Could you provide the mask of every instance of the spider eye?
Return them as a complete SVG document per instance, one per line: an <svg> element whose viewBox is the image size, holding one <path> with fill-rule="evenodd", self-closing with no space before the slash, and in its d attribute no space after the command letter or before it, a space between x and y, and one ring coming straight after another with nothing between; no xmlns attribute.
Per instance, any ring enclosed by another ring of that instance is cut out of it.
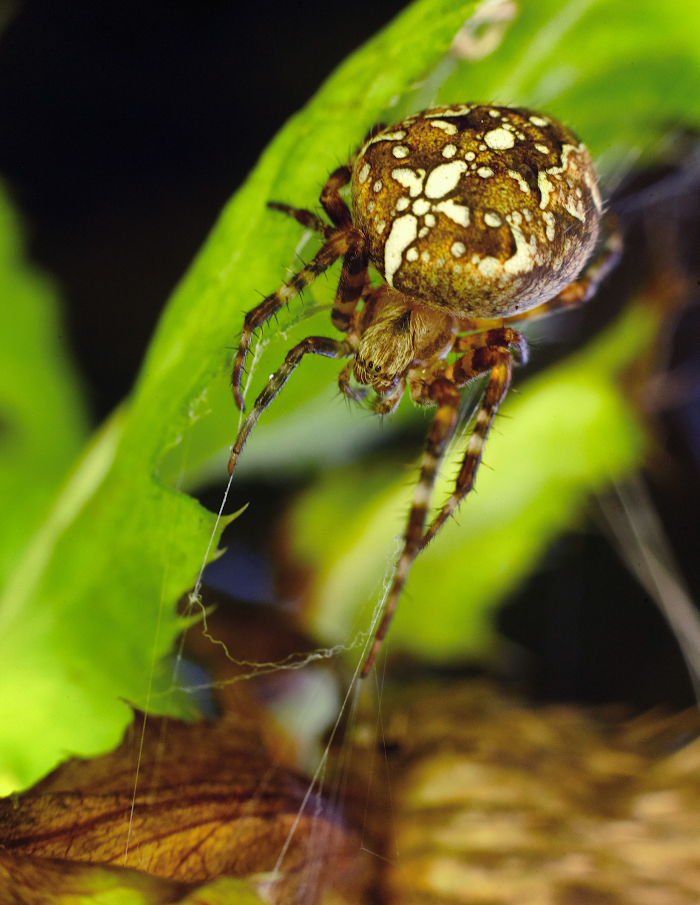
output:
<svg viewBox="0 0 700 905"><path fill-rule="evenodd" d="M374 368L375 373L379 373L381 371L381 367L380 365L376 365Z"/></svg>

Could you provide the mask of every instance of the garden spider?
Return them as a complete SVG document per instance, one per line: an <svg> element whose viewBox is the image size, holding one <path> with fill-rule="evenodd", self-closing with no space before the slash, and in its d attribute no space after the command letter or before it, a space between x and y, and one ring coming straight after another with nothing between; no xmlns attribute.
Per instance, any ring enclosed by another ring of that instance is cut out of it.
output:
<svg viewBox="0 0 700 905"><path fill-rule="evenodd" d="M602 205L589 152L567 128L553 118L524 109L462 104L426 110L390 127L374 129L354 157L331 174L319 197L331 226L309 211L274 202L269 205L321 234L325 242L312 260L295 276L246 315L231 381L237 406L244 409L240 383L253 333L340 257L344 260L330 321L346 338L308 337L294 347L258 397L233 446L229 466L230 474L254 425L307 353L350 360L339 375L340 391L356 401L368 393L350 382L375 390L371 408L382 415L394 411L407 386L415 403L438 407L425 447L403 543L380 623L362 669L362 677L369 672L385 636L413 561L470 491L494 417L510 386L512 366L527 361L527 342L512 324L586 301L617 260L621 245L618 233L610 228L603 250L576 279L597 243ZM457 421L461 387L483 374L489 376L453 493L426 529L425 524L436 473ZM385 280L374 288L367 277L370 263ZM351 208L341 197L340 188L351 183Z"/></svg>

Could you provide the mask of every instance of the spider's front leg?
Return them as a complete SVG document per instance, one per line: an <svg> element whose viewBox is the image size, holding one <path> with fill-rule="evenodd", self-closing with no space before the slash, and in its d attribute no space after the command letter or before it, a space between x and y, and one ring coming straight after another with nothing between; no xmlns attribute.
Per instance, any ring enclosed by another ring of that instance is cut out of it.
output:
<svg viewBox="0 0 700 905"><path fill-rule="evenodd" d="M348 340L339 341L326 337L311 337L305 339L287 353L284 363L270 378L269 382L259 395L244 423L232 449L228 467L229 474L233 473L239 456L252 430L262 413L272 402L306 354L314 354L336 359L354 355L354 348Z"/></svg>
<svg viewBox="0 0 700 905"><path fill-rule="evenodd" d="M374 413L382 416L390 414L396 409L402 398L405 390L406 380L403 378L398 381L396 388L384 396L377 396L371 403L371 408Z"/></svg>
<svg viewBox="0 0 700 905"><path fill-rule="evenodd" d="M326 223L311 211L305 209L295 208L289 205L278 202L268 202L267 208L281 212L294 219L305 227L321 234L326 240L329 239L334 230L334 227Z"/></svg>
<svg viewBox="0 0 700 905"><path fill-rule="evenodd" d="M246 314L232 375L232 387L236 404L241 411L245 408L241 391L241 383L246 357L255 331L262 326L317 277L343 255L359 240L364 241L359 233L353 230L335 231L312 260L287 283Z"/></svg>
<svg viewBox="0 0 700 905"><path fill-rule="evenodd" d="M320 227L326 241L311 261L290 280L246 314L232 374L232 388L236 404L241 411L245 408L241 391L242 376L248 351L255 332L321 274L341 257L345 259L332 319L335 326L346 332L352 319L347 310L353 310L363 290L366 279L367 255L365 237L353 226L351 216L346 204L338 192L351 178L351 169L347 165L337 169L329 178L321 194L321 203L334 224L334 228L328 227L310 212L281 205L272 205L294 217L305 225Z"/></svg>
<svg viewBox="0 0 700 905"><path fill-rule="evenodd" d="M354 361L350 361L341 371L338 378L338 385L340 390L343 395L354 402L359 403L365 399L369 392L369 387L358 388L353 386L351 382Z"/></svg>

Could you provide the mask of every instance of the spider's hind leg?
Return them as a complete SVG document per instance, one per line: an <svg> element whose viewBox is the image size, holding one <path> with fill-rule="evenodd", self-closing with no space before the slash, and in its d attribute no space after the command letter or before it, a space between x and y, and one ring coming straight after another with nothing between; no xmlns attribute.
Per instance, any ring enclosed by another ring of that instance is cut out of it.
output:
<svg viewBox="0 0 700 905"><path fill-rule="evenodd" d="M454 381L456 386L463 386L473 379L490 370L490 375L456 481L454 491L435 517L422 539L420 546L422 550L437 533L444 523L455 511L466 495L472 490L487 438L498 410L511 385L513 363L526 363L528 351L524 337L513 329L506 327L489 330L458 338L453 350L463 352L468 349L446 372L446 376Z"/></svg>
<svg viewBox="0 0 700 905"><path fill-rule="evenodd" d="M439 376L429 384L430 398L439 406L422 457L420 474L407 524L402 551L395 568L392 583L385 603L383 615L361 672L363 678L369 673L388 629L412 565L421 548L421 542L426 515L439 465L456 424L460 400L459 392L451 381Z"/></svg>

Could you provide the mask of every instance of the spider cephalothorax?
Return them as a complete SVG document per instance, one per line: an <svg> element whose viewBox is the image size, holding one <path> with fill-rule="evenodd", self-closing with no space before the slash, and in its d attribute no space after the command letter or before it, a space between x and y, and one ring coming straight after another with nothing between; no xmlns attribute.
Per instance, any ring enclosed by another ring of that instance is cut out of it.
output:
<svg viewBox="0 0 700 905"><path fill-rule="evenodd" d="M356 330L359 340L354 358L353 373L359 383L369 385L379 394L386 394L395 388L414 363L445 357L452 347L460 320L447 310L439 311L384 286L366 293L363 307L357 318Z"/></svg>
<svg viewBox="0 0 700 905"><path fill-rule="evenodd" d="M362 672L366 676L384 637L413 560L471 489L488 432L510 384L512 364L526 361L528 345L512 324L587 300L618 257L620 241L616 232L610 230L602 253L579 275L597 243L602 207L589 151L566 127L552 118L529 110L473 104L442 107L415 114L393 126L373 132L349 163L331 174L319 198L332 226L309 211L277 203L269 205L319 232L325 240L317 255L293 278L247 314L233 372L233 389L238 407L244 408L239 384L253 332L339 258L344 260L330 321L346 338L308 337L291 350L256 401L233 447L229 467L231 473L250 431L306 353L351 359L340 373L339 387L355 400L365 396L350 380L374 389L373 409L383 414L394 410L407 385L415 402L438 407L424 452L416 494L383 616ZM489 377L453 494L425 530L426 515L437 468L456 425L461 386L486 373ZM371 264L385 280L374 288L367 277ZM351 207L340 197L339 190L351 182Z"/></svg>

